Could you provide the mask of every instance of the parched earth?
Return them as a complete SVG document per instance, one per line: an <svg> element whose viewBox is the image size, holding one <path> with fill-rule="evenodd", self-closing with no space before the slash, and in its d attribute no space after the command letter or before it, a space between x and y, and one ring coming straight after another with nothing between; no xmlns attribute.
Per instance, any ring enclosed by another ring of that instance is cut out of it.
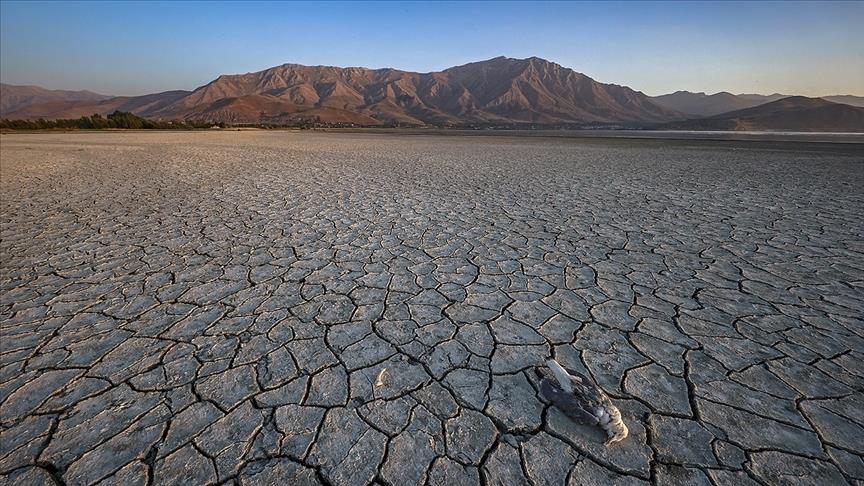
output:
<svg viewBox="0 0 864 486"><path fill-rule="evenodd" d="M787 144L250 132L3 135L0 306L0 484L393 484L716 484L842 484L864 481L864 148ZM600 430L575 424L539 397L532 367L551 357L596 379L621 408L631 437L607 448Z"/></svg>

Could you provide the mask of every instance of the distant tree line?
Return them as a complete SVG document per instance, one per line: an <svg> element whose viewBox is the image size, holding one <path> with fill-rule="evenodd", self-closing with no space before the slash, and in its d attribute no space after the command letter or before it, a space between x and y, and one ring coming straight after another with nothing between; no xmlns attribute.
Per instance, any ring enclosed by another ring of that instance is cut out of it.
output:
<svg viewBox="0 0 864 486"><path fill-rule="evenodd" d="M18 120L0 119L0 129L14 130L81 129L144 129L187 130L218 127L254 128L265 129L296 129L359 128L422 128L424 125L407 124L391 121L376 125L368 125L345 122L323 122L315 119L299 120L289 120L265 119L258 123L237 123L215 122L211 120L180 120L168 121L147 119L128 112L116 111L104 117L99 114L72 119L56 119ZM630 129L642 129L650 127L635 124L629 125L592 123L578 124L574 123L554 124L512 123L508 124L447 124L425 125L429 127L469 130L543 130Z"/></svg>
<svg viewBox="0 0 864 486"><path fill-rule="evenodd" d="M64 129L168 129L188 130L196 128L210 128L214 126L225 127L224 123L215 123L203 121L170 121L152 120L140 117L130 112L115 111L105 117L95 114L74 119L64 119L46 120L41 118L36 120L12 120L4 119L0 120L0 129L23 130Z"/></svg>

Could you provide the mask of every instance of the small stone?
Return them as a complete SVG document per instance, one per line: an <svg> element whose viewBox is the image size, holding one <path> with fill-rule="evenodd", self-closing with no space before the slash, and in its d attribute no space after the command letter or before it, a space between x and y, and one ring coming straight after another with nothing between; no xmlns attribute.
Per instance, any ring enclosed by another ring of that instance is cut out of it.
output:
<svg viewBox="0 0 864 486"><path fill-rule="evenodd" d="M425 370L419 363L408 360L404 355L390 357L387 361L350 373L349 379L350 387L350 401L360 404L379 398L387 400L404 395L420 388L431 380ZM384 380L380 385L376 385L382 370L386 370Z"/></svg>

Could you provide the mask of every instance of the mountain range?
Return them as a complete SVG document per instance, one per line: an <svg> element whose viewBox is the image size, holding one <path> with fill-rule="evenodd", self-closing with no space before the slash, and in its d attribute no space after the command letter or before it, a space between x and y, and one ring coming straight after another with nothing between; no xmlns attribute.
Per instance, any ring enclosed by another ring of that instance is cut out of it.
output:
<svg viewBox="0 0 864 486"><path fill-rule="evenodd" d="M596 125L635 127L661 126L674 122L686 127L695 118L713 117L726 112L751 108L782 99L784 95L742 95L677 92L669 95L651 97L625 86L602 83L559 64L535 57L520 59L498 57L428 73L418 73L388 68L380 69L285 64L253 73L220 76L211 82L192 91L171 91L140 96L104 96L89 92L51 91L31 86L0 85L0 116L11 119L68 118L127 111L149 118L198 120L236 124L291 124L304 122L337 123L364 125L487 125L504 126L529 124L551 126ZM828 104L820 108L820 122L815 130L864 131L864 126L855 124L861 108L820 100ZM781 106L791 118L805 116L812 107L793 102ZM864 103L864 98L846 96L843 101ZM768 122L785 116L774 111Z"/></svg>
<svg viewBox="0 0 864 486"><path fill-rule="evenodd" d="M721 92L709 95L702 92L696 93L685 91L677 91L677 92L665 95L651 97L652 101L668 109L694 116L707 117L729 112L753 107L793 96L776 93L770 95L748 94L735 95L727 92ZM834 103L845 104L864 108L864 97L848 95L823 96L821 99Z"/></svg>
<svg viewBox="0 0 864 486"><path fill-rule="evenodd" d="M757 131L771 130L780 131L819 131L823 132L842 131L864 131L864 108L831 102L824 99L795 96L780 99L756 106L712 116L673 122L664 127L674 129L740 131L744 130Z"/></svg>
<svg viewBox="0 0 864 486"><path fill-rule="evenodd" d="M110 96L102 95L87 91L48 90L37 86L15 86L3 84L0 87L0 115L5 115L33 105L48 103L78 102L85 103L91 103L111 98Z"/></svg>

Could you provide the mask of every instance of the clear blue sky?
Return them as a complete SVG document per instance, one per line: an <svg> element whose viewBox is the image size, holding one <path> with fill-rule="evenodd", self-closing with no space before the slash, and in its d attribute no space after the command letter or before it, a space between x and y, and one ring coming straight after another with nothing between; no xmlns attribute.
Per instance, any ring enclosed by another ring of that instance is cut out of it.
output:
<svg viewBox="0 0 864 486"><path fill-rule="evenodd" d="M514 2L444 3L394 2L363 3L97 2L24 2L0 1L0 79L6 83L39 85L54 89L86 89L107 94L139 94L174 89L194 89L221 74L256 71L287 62L348 66L389 67L425 72L502 55L513 57L541 56L605 82L627 85L653 95L679 90L801 94L813 96L836 94L864 95L864 2L781 2L747 3L743 2L525 3Z"/></svg>

